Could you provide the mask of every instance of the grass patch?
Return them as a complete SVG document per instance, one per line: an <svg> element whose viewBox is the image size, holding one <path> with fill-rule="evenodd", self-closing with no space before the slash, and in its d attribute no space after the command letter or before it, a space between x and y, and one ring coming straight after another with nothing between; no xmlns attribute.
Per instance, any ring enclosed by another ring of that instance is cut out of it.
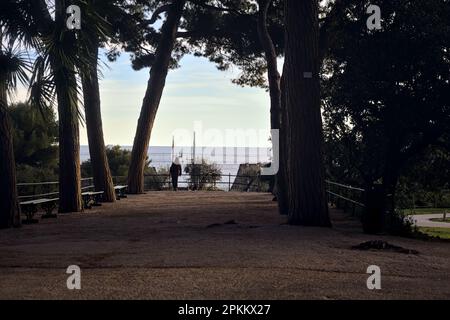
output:
<svg viewBox="0 0 450 320"><path fill-rule="evenodd" d="M404 209L403 212L406 215L416 215L435 214L442 214L445 212L450 213L450 208L418 208L414 209Z"/></svg>
<svg viewBox="0 0 450 320"><path fill-rule="evenodd" d="M419 226L418 231L433 237L438 237L442 239L449 239L450 241L450 228L427 227L420 227Z"/></svg>

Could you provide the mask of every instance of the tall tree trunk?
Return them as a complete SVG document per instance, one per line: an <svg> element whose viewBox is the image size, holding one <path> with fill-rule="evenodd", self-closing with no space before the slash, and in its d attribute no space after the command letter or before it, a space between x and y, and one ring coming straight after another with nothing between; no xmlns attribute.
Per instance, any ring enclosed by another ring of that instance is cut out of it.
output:
<svg viewBox="0 0 450 320"><path fill-rule="evenodd" d="M383 207L382 218L383 227L384 231L387 231L391 224L395 214L395 194L400 174L400 169L402 166L399 159L401 158L400 151L399 153L400 147L394 142L398 139L393 138L388 149L385 168L383 173L382 182L382 190L383 194L382 199Z"/></svg>
<svg viewBox="0 0 450 320"><path fill-rule="evenodd" d="M281 118L280 129L280 137L279 142L280 144L279 153L280 161L279 159L280 166L279 171L277 175L277 196L279 212L282 215L288 215L289 209L288 197L287 192L288 182L288 172L287 167L288 163L287 158L287 127L286 106L285 83L285 78L286 77L282 76L280 84L281 89L280 120ZM287 71L283 70L283 74Z"/></svg>
<svg viewBox="0 0 450 320"><path fill-rule="evenodd" d="M174 0L168 12L168 16L161 29L161 37L156 51L155 60L151 68L150 75L142 105L139 119L133 146L131 160L128 177L128 192L134 194L144 193L144 172L151 132L165 84L172 52L176 39L176 35L186 0Z"/></svg>
<svg viewBox="0 0 450 320"><path fill-rule="evenodd" d="M54 75L56 90L58 107L59 129L59 212L64 213L82 211L80 168L79 131L76 82L74 66L68 66L68 62L62 63L60 55L53 55L49 58ZM55 1L55 14L56 22L59 27L64 26L65 18L65 1ZM76 41L74 37L63 41Z"/></svg>
<svg viewBox="0 0 450 320"><path fill-rule="evenodd" d="M82 80L83 94L85 113L86 124L90 156L93 173L94 185L96 191L103 191L103 201L108 202L115 202L116 198L113 181L108 162L104 140L101 113L101 107L97 68L98 66L98 43L94 41L88 53L91 69L88 75L83 75Z"/></svg>
<svg viewBox="0 0 450 320"><path fill-rule="evenodd" d="M14 226L20 226L20 208L18 202L18 198L16 182L16 174L13 145L12 128L7 109L7 99L6 88L0 83L0 166L0 228L8 228Z"/></svg>
<svg viewBox="0 0 450 320"><path fill-rule="evenodd" d="M69 91L74 89L61 85L57 83L63 83L68 80L60 78L66 76L58 72L55 77L58 108L59 128L59 212L64 213L82 211L81 190L80 155L79 148L79 128L77 108L76 104L71 99ZM75 82L75 75L66 75L69 77ZM53 67L55 71L58 67Z"/></svg>
<svg viewBox="0 0 450 320"><path fill-rule="evenodd" d="M277 56L275 48L267 26L267 14L272 0L258 0L259 8L257 24L259 39L264 50L267 63L268 76L270 100L271 129L276 129L280 130L280 137L279 160L280 168L275 178L275 185L272 191L277 196L277 200L279 204L280 214L286 214L287 212L284 206L286 202L284 190L286 186L285 178L284 174L285 170L285 162L282 153L282 139L283 141L281 130L281 79L277 65Z"/></svg>
<svg viewBox="0 0 450 320"><path fill-rule="evenodd" d="M318 0L285 0L285 39L286 43L285 52L285 72L287 132L287 156L289 181L287 190L289 205L288 220L290 224L331 227L326 197L324 177L325 173L323 161L323 141L322 122L320 108L320 93L319 70L320 66L318 42L319 35L318 12Z"/></svg>
<svg viewBox="0 0 450 320"><path fill-rule="evenodd" d="M267 63L268 77L270 98L271 104L270 108L271 120L271 129L279 129L280 127L281 92L280 87L280 75L277 66L277 56L273 42L267 27L267 15L271 0L258 0L259 6L258 19L258 23L257 23L259 39L264 50Z"/></svg>

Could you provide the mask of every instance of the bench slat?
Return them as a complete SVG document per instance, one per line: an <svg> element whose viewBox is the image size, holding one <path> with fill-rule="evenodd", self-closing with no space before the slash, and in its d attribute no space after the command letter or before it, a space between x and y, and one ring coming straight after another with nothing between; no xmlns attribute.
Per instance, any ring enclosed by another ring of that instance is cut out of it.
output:
<svg viewBox="0 0 450 320"><path fill-rule="evenodd" d="M20 205L37 205L46 203L55 202L59 200L59 198L49 199L43 198L45 199L29 200L31 201L20 202Z"/></svg>

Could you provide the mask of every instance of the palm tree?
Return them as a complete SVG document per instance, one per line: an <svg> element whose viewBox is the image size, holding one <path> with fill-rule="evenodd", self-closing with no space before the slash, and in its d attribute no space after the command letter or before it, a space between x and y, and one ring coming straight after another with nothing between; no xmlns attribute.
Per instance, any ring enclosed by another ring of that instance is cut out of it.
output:
<svg viewBox="0 0 450 320"><path fill-rule="evenodd" d="M77 73L88 75L92 68L92 61L85 54L82 33L66 29L66 9L68 2L64 0L54 2L54 19L48 5L42 0L33 1L17 0L4 0L4 10L0 15L0 21L7 26L9 34L17 34L22 42L36 50L39 55L34 64L31 86L31 99L33 103L41 106L49 103L53 104L56 96L58 110L59 126L59 212L73 212L82 211L80 173L79 142L79 121L82 117L79 107L79 98L81 94L81 86L77 78ZM88 26L92 25L95 20L89 20ZM81 6L85 1L79 1ZM88 15L83 18L92 18Z"/></svg>
<svg viewBox="0 0 450 320"><path fill-rule="evenodd" d="M27 72L31 70L29 63L25 56L14 46L14 38L9 39L5 39L2 28L0 26L0 130L0 153L1 157L0 164L0 228L8 228L14 226L20 226L20 207L18 203L18 198L16 182L16 175L13 144L13 137L12 128L8 112L8 96L17 88L17 82L25 83L28 81L27 76ZM3 44L4 38L8 43L5 47Z"/></svg>
<svg viewBox="0 0 450 320"><path fill-rule="evenodd" d="M39 32L40 43L37 49L42 58L36 60L33 77L36 81L32 85L42 89L36 92L48 92L47 96L52 97L56 92L59 124L59 213L82 211L81 190L81 182L79 139L79 119L81 115L78 104L81 89L76 77L76 67L83 64L87 65L85 58L79 55L79 49L75 32L66 28L66 0L55 1L55 19L53 20L45 1L39 1L32 9L32 15L37 23L36 27ZM42 84L39 79L45 79Z"/></svg>

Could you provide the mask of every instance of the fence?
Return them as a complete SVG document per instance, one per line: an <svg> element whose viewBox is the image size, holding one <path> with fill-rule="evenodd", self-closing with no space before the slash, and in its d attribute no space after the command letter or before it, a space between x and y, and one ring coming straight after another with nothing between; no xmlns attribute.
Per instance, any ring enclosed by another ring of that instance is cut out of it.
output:
<svg viewBox="0 0 450 320"><path fill-rule="evenodd" d="M395 202L395 209L408 210L413 213L421 209L432 209L428 212L433 212L433 209L445 209L450 207L450 189L442 189L437 192L429 192L425 191L419 192L414 192L409 189L405 196L399 189ZM330 181L326 181L327 187L327 192L329 196L329 202L333 204L337 207L346 210L350 208L353 213L359 209L364 209L367 195L365 189L359 188Z"/></svg>
<svg viewBox="0 0 450 320"><path fill-rule="evenodd" d="M51 197L57 197L59 194L59 182L39 182L37 183L18 183L17 185L19 196L19 201L35 200L40 198ZM81 181L81 186L82 192L88 191L94 188L93 182L93 178L82 178Z"/></svg>
<svg viewBox="0 0 450 320"><path fill-rule="evenodd" d="M421 211L429 211L426 209L441 209L450 207L450 190L448 189L432 190L434 191L412 189L407 190L402 190L400 189L397 193L397 199L396 203L398 208L404 210L409 210L411 214L416 212L416 210Z"/></svg>
<svg viewBox="0 0 450 320"><path fill-rule="evenodd" d="M263 192L268 190L269 184L268 179L259 175L244 175L222 174L219 179L209 182L204 179L205 175L182 175L179 177L178 184L180 189L195 189L194 184L196 184L196 179L200 189L207 190L240 191L244 191ZM171 179L169 174L149 174L144 176L144 191L166 190L171 188ZM126 177L113 177L114 184L126 184Z"/></svg>
<svg viewBox="0 0 450 320"><path fill-rule="evenodd" d="M220 175L220 179L212 182L202 182L203 189L220 189L226 191L249 191L262 192L267 191L270 178L262 177L259 175L242 175L227 174ZM330 181L326 181L329 202L340 208L346 209L351 206L355 212L355 207L364 207L363 200L364 189L359 188ZM45 197L58 196L59 192L59 182L38 182L36 183L21 183L17 184L20 200L31 200ZM171 189L171 184L170 174L150 174L144 176L144 188L146 191ZM192 188L193 183L192 178L202 179L202 176L181 175L179 181L179 185L183 188ZM82 192L94 189L93 177L81 179L82 187ZM112 178L115 185L122 184L126 184L127 177L123 176L117 176Z"/></svg>
<svg viewBox="0 0 450 320"><path fill-rule="evenodd" d="M228 174L224 175L220 175L220 179L211 182L203 181L198 185L198 189L207 190L213 190L255 192L267 192L269 189L270 177L262 177L259 175L239 175ZM346 211L350 208L352 215L359 214L365 208L364 199L366 190L364 189L327 180L326 183L329 203L337 207ZM57 197L59 193L59 182L42 182L38 183L18 183L19 196L19 200L24 201L37 199L47 197ZM170 175L166 174L150 174L144 176L144 188L146 191L167 190L171 188L171 182ZM182 175L179 179L179 185L180 189L195 189L195 183L192 179L198 178L197 182L201 180L202 176ZM94 189L93 178L81 178L82 188L82 192ZM126 184L126 177L113 177L113 181L115 185L122 184Z"/></svg>
<svg viewBox="0 0 450 320"><path fill-rule="evenodd" d="M351 210L352 215L356 214L360 215L362 211L365 207L364 201L365 195L365 189L326 180L326 183L329 203L333 204L339 209L343 209L344 211Z"/></svg>
<svg viewBox="0 0 450 320"><path fill-rule="evenodd" d="M249 175L237 175L227 174L225 175L220 175L220 180L212 182L202 181L202 175L197 176L185 175L180 176L179 185L181 189L193 189L194 180L191 179L197 177L200 182L200 189L205 190L242 191L247 191L262 192L268 190L268 180L258 175L253 176ZM59 182L39 182L37 183L21 183L17 184L20 201L32 200L49 197L58 197L59 193ZM144 188L146 191L167 190L171 188L171 182L170 175L166 174L152 174L144 176ZM81 179L82 192L94 190L93 177ZM127 177L122 177L118 176L113 178L114 185L127 184Z"/></svg>

